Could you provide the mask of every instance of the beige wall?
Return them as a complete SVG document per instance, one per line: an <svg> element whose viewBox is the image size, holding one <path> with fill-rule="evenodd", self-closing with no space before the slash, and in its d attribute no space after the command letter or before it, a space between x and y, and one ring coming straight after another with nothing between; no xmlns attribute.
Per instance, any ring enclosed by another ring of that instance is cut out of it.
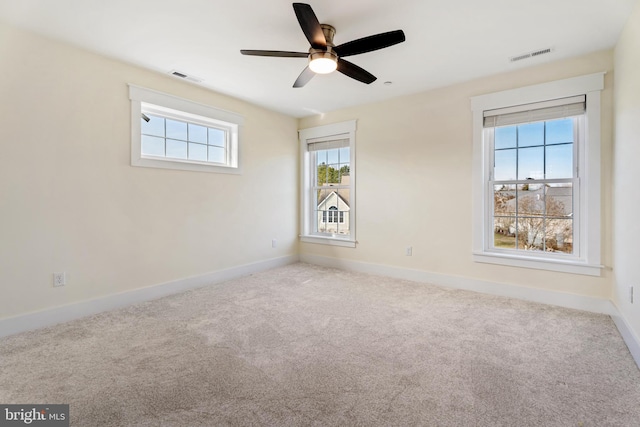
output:
<svg viewBox="0 0 640 427"><path fill-rule="evenodd" d="M0 57L2 61L0 90L0 318L48 308L297 253L297 120L174 79L127 65L0 24ZM130 110L127 82L239 113L245 118L241 136L243 175L231 175L130 167ZM68 272L68 286L52 288L52 272ZM271 249L271 238L278 238L278 249Z"/></svg>
<svg viewBox="0 0 640 427"><path fill-rule="evenodd" d="M573 59L511 72L406 97L302 119L300 129L347 120L357 119L356 146L357 170L357 239L359 243L355 249L311 244L300 244L301 254L327 256L462 277L609 299L611 294L610 187L611 159L613 55L610 50ZM472 117L469 97L477 95L591 73L606 71L605 88L602 94L602 133L603 209L602 214L603 262L607 267L601 277L596 277L476 263L472 262L472 194ZM406 246L413 246L413 257L404 256Z"/></svg>
<svg viewBox="0 0 640 427"><path fill-rule="evenodd" d="M608 51L494 76L393 100L297 120L158 74L127 65L5 26L0 26L0 54L4 65L0 85L0 318L99 297L286 255L305 254L333 257L610 299L612 292L611 214L613 53ZM602 125L603 161L603 263L607 266L601 278L473 263L471 256L471 96L600 71L606 71ZM130 167L129 108L127 82L243 114L243 175L213 174ZM298 219L298 149L296 129L357 118L358 244L356 249L297 243ZM50 276L55 271L67 271L68 286L53 289ZM623 38L618 50L639 62L633 46ZM618 126L618 139L633 134L633 120ZM637 88L638 79L628 70L624 82ZM413 246L413 257L404 256L406 246ZM628 161L627 153L617 148L616 154ZM627 165L626 173L636 178L633 166ZM271 249L271 238L278 238L278 249ZM632 263L628 261L627 276L632 277ZM627 151L638 148L627 143Z"/></svg>
<svg viewBox="0 0 640 427"><path fill-rule="evenodd" d="M613 187L614 209L613 226L614 300L618 308L635 334L636 341L640 343L640 222L637 217L640 210L640 50L640 2L635 8L624 29L615 50L615 136L613 166ZM635 286L635 304L629 303L629 286Z"/></svg>

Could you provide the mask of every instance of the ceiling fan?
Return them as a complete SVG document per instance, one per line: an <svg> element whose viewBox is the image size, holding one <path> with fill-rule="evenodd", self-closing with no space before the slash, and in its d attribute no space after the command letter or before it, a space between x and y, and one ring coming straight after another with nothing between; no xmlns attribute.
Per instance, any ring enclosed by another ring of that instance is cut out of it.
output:
<svg viewBox="0 0 640 427"><path fill-rule="evenodd" d="M335 27L325 24L320 24L314 12L309 4L301 3L293 3L293 8L299 23L311 46L308 52L298 52L263 50L241 50L242 55L281 57L308 58L309 63L296 80L293 87L298 88L307 84L316 73L327 74L336 70L358 81L369 84L376 80L375 76L362 68L341 58L373 51L388 47L405 41L405 36L403 30L397 30L365 37L336 46L332 43L335 32Z"/></svg>

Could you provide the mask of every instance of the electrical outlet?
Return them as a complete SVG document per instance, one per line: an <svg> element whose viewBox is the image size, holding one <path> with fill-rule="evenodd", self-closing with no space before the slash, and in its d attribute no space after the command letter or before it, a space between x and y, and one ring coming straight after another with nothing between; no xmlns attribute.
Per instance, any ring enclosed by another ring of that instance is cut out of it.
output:
<svg viewBox="0 0 640 427"><path fill-rule="evenodd" d="M277 246L277 239L272 239L272 248L276 248Z"/></svg>
<svg viewBox="0 0 640 427"><path fill-rule="evenodd" d="M59 273L54 273L53 276L53 286L56 287L64 286L66 283L66 274L63 272Z"/></svg>
<svg viewBox="0 0 640 427"><path fill-rule="evenodd" d="M406 249L406 253L405 251L406 256L412 256L412 247L410 246L409 245Z"/></svg>

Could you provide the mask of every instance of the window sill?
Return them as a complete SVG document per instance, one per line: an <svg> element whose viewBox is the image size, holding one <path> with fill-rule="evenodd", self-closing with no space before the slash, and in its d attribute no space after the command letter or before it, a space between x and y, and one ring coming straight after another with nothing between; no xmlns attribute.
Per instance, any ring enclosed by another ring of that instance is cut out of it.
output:
<svg viewBox="0 0 640 427"><path fill-rule="evenodd" d="M473 258L475 262L503 265L518 267L553 271L593 276L600 276L604 266L600 265L588 264L584 262L569 260L539 259L534 257L516 256L508 254L502 254L483 252L473 252Z"/></svg>
<svg viewBox="0 0 640 427"><path fill-rule="evenodd" d="M217 173L232 174L241 174L241 170L237 167L228 166L196 162L148 157L138 157L136 158L132 158L132 165L134 166L167 169Z"/></svg>
<svg viewBox="0 0 640 427"><path fill-rule="evenodd" d="M334 237L316 236L312 236L307 235L303 236L300 236L300 241L306 243L322 244L329 245L355 248L357 243L355 240L351 240L340 238Z"/></svg>

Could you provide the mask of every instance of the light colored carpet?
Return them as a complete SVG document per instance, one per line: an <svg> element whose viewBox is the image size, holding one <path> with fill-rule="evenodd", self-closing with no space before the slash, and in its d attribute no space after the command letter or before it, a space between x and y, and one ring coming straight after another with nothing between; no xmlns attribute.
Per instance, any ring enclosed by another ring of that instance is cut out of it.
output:
<svg viewBox="0 0 640 427"><path fill-rule="evenodd" d="M0 403L69 403L73 426L355 425L374 426L640 426L640 373L613 324L607 316L426 285L413 282L335 270L299 263L216 285L0 340Z"/></svg>

